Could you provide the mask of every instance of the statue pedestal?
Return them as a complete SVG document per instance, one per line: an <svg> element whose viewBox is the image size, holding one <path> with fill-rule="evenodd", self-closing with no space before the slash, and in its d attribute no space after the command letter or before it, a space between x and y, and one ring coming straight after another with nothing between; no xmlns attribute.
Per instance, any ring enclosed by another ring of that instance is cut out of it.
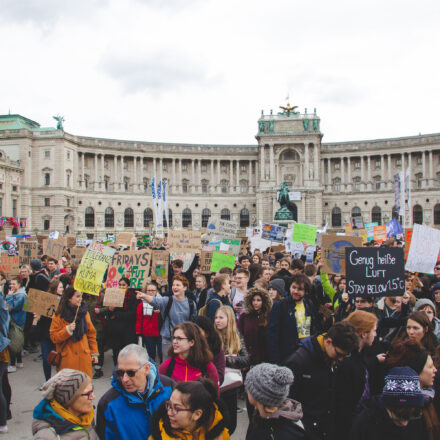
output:
<svg viewBox="0 0 440 440"><path fill-rule="evenodd" d="M293 225L298 222L294 221L296 220L274 220L272 223L280 226L285 227L289 229L293 229Z"/></svg>

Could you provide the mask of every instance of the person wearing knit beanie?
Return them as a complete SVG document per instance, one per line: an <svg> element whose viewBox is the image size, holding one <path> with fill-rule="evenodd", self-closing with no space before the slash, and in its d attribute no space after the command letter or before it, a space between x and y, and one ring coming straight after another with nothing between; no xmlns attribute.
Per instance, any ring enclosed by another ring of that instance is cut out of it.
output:
<svg viewBox="0 0 440 440"><path fill-rule="evenodd" d="M277 295L273 295L277 298L282 299L285 297L285 284L284 280L279 278L271 279L268 286L269 294L271 294L270 289L276 290L275 291L279 294ZM272 300L275 298L271 296Z"/></svg>
<svg viewBox="0 0 440 440"><path fill-rule="evenodd" d="M297 440L305 438L304 428L301 419L303 415L302 408L300 403L287 397L294 378L292 371L288 368L266 363L262 363L252 368L248 373L245 380L245 387L249 402L255 409L247 431L246 440L265 439L282 439Z"/></svg>

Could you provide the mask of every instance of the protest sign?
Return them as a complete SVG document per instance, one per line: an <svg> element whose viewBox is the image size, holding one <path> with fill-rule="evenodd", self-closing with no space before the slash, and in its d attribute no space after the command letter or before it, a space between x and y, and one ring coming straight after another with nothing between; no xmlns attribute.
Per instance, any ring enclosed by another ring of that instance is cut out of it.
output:
<svg viewBox="0 0 440 440"><path fill-rule="evenodd" d="M195 254L193 253L187 253L171 252L170 255L170 263L171 261L179 259L183 261L183 272L186 272L190 267L194 259Z"/></svg>
<svg viewBox="0 0 440 440"><path fill-rule="evenodd" d="M367 230L367 241L371 241L374 240L374 227L379 225L378 224L377 222L371 222L369 223L365 223L365 227Z"/></svg>
<svg viewBox="0 0 440 440"><path fill-rule="evenodd" d="M115 252L115 249L104 245L96 241L95 241L90 244L82 258L81 263L77 271L74 284L75 289L95 295L99 295L105 272Z"/></svg>
<svg viewBox="0 0 440 440"><path fill-rule="evenodd" d="M71 257L74 257L78 259L81 259L85 253L87 249L86 247L82 247L76 246L72 248L70 252Z"/></svg>
<svg viewBox="0 0 440 440"><path fill-rule="evenodd" d="M118 287L114 287L112 288L106 288L103 302L103 306L114 307L123 307L125 296L125 292Z"/></svg>
<svg viewBox="0 0 440 440"><path fill-rule="evenodd" d="M48 239L48 235L37 235L37 239L38 243L42 245L44 241L44 240Z"/></svg>
<svg viewBox="0 0 440 440"><path fill-rule="evenodd" d="M228 267L232 269L234 269L235 263L235 256L231 255L229 255L219 252L213 252L212 257L210 269L211 272L216 272L220 270L220 269L224 267Z"/></svg>
<svg viewBox="0 0 440 440"><path fill-rule="evenodd" d="M316 241L317 227L312 225L296 223L294 225L292 239L293 242L306 242L310 244L314 245Z"/></svg>
<svg viewBox="0 0 440 440"><path fill-rule="evenodd" d="M364 224L362 216L354 216L356 217L352 217L352 221L353 229L362 229L364 228Z"/></svg>
<svg viewBox="0 0 440 440"><path fill-rule="evenodd" d="M59 303L60 299L57 295L36 289L31 288L27 294L27 298L23 307L23 310L43 316L50 318L52 318L55 313Z"/></svg>
<svg viewBox="0 0 440 440"><path fill-rule="evenodd" d="M150 242L150 235L148 234L146 234L139 237L137 237L137 245L138 247L145 246L149 246Z"/></svg>
<svg viewBox="0 0 440 440"><path fill-rule="evenodd" d="M353 226L351 224L347 224L346 226L345 224L345 235L351 236L353 232Z"/></svg>
<svg viewBox="0 0 440 440"><path fill-rule="evenodd" d="M120 232L116 237L115 243L117 247L118 246L121 245L126 246L130 246L131 240L134 236L134 234L130 232Z"/></svg>
<svg viewBox="0 0 440 440"><path fill-rule="evenodd" d="M66 247L70 249L76 246L76 236L72 234L69 234L65 236L66 242Z"/></svg>
<svg viewBox="0 0 440 440"><path fill-rule="evenodd" d="M367 229L354 229L353 232L353 236L356 237L360 237L362 240L362 244L364 244L367 240Z"/></svg>
<svg viewBox="0 0 440 440"><path fill-rule="evenodd" d="M214 250L216 251L220 250L225 251L230 250L234 256L238 256L240 252L240 248L241 240L239 239L233 239L223 238L220 244L221 245L216 245Z"/></svg>
<svg viewBox="0 0 440 440"><path fill-rule="evenodd" d="M246 238L241 238L240 247L240 253L245 253L246 251L249 239L248 237L244 237Z"/></svg>
<svg viewBox="0 0 440 440"><path fill-rule="evenodd" d="M4 241L6 238L6 231L2 230L0 230L0 241Z"/></svg>
<svg viewBox="0 0 440 440"><path fill-rule="evenodd" d="M149 272L151 261L151 249L144 249L137 251L123 251L115 253L112 257L107 276L106 287L109 288L118 286L119 281L122 277L126 277L130 279L130 288L141 289L145 286Z"/></svg>
<svg viewBox="0 0 440 440"><path fill-rule="evenodd" d="M17 275L19 274L19 256L10 256L6 254L0 254L0 271L4 273L7 279Z"/></svg>
<svg viewBox="0 0 440 440"><path fill-rule="evenodd" d="M166 281L168 278L168 270L169 260L170 256L168 251L158 250L153 250L152 255L152 263L151 278L154 280Z"/></svg>
<svg viewBox="0 0 440 440"><path fill-rule="evenodd" d="M200 231L186 230L180 231L169 231L168 241L169 247L172 252L196 253L200 252L201 244L201 235Z"/></svg>
<svg viewBox="0 0 440 440"><path fill-rule="evenodd" d="M250 237L249 238L253 236L253 228L251 227L247 227L246 230L246 237Z"/></svg>
<svg viewBox="0 0 440 440"><path fill-rule="evenodd" d="M285 245L274 245L276 246L271 246L269 250L271 253L284 252L286 251Z"/></svg>
<svg viewBox="0 0 440 440"><path fill-rule="evenodd" d="M264 251L271 246L272 242L270 240L266 240L261 238L257 236L255 236L250 239L251 245L251 250L252 254L255 250L255 249L259 249L262 253Z"/></svg>
<svg viewBox="0 0 440 440"><path fill-rule="evenodd" d="M406 264L405 269L412 272L418 272L432 274L439 254L440 246L440 230L414 223L410 247Z"/></svg>
<svg viewBox="0 0 440 440"><path fill-rule="evenodd" d="M300 259L304 252L304 244L301 242L296 242L288 241L287 244L289 251L291 254L292 258Z"/></svg>
<svg viewBox="0 0 440 440"><path fill-rule="evenodd" d="M387 238L386 229L386 225L380 225L374 227L374 239L377 243L382 244Z"/></svg>
<svg viewBox="0 0 440 440"><path fill-rule="evenodd" d="M214 251L202 251L201 253L201 257L200 270L202 274L210 274L211 272L211 266L212 258ZM216 253L220 253L226 255L232 255L232 251L216 251Z"/></svg>
<svg viewBox="0 0 440 440"><path fill-rule="evenodd" d="M346 236L339 236L324 234L322 237L322 241L321 256L325 262L322 270L325 273L342 274L343 276L346 272L345 263L345 250L348 246L350 248L361 247L362 245L362 241L360 237Z"/></svg>
<svg viewBox="0 0 440 440"><path fill-rule="evenodd" d="M412 238L413 231L412 227L411 229L405 229L405 246L404 250L405 254L405 260L407 260L410 247Z"/></svg>
<svg viewBox="0 0 440 440"><path fill-rule="evenodd" d="M209 222L207 229L207 235L210 240L212 236L216 236L222 238L235 238L237 233L238 228L238 224L236 222L232 221L215 218Z"/></svg>
<svg viewBox="0 0 440 440"><path fill-rule="evenodd" d="M19 244L18 248L19 252L19 264L20 266L25 265L29 265L31 260L37 258L38 256L38 243L34 241L20 241Z"/></svg>
<svg viewBox="0 0 440 440"><path fill-rule="evenodd" d="M57 260L57 261L63 256L65 244L64 243L64 239L63 239L57 238L59 239L47 239L43 241L43 254L47 255Z"/></svg>
<svg viewBox="0 0 440 440"><path fill-rule="evenodd" d="M403 249L394 247L371 248L359 247L354 248L348 247L345 250L347 281L346 293L353 296L375 297L390 296L402 296L405 291L404 256Z"/></svg>
<svg viewBox="0 0 440 440"><path fill-rule="evenodd" d="M287 228L279 225L264 224L262 230L261 238L282 243L284 242L284 239L286 235Z"/></svg>
<svg viewBox="0 0 440 440"><path fill-rule="evenodd" d="M313 263L314 259L314 254L316 250L316 246L307 246L306 251L305 249L306 263Z"/></svg>

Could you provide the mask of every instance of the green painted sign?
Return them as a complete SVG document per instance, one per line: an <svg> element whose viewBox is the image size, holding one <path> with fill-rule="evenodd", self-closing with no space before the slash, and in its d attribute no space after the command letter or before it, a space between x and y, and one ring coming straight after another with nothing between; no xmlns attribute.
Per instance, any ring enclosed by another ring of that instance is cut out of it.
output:
<svg viewBox="0 0 440 440"><path fill-rule="evenodd" d="M212 257L212 259L210 269L211 272L216 272L220 270L220 269L224 267L228 267L232 269L234 269L235 263L235 256L233 255L227 255L216 252L213 252Z"/></svg>
<svg viewBox="0 0 440 440"><path fill-rule="evenodd" d="M313 245L317 242L316 241L317 227L315 226L303 224L296 223L294 224L292 240L294 242L306 242Z"/></svg>

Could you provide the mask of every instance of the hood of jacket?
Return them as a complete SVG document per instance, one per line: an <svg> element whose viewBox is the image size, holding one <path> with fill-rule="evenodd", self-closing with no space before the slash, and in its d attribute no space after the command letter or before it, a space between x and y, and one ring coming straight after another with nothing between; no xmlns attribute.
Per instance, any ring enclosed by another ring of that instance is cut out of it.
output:
<svg viewBox="0 0 440 440"><path fill-rule="evenodd" d="M34 409L33 414L34 420L32 425L32 429L33 435L40 430L47 428L47 425L49 425L55 430L58 435L60 435L72 429L75 425L61 417L50 405L50 400L43 399Z"/></svg>
<svg viewBox="0 0 440 440"><path fill-rule="evenodd" d="M121 378L116 375L117 365L113 371L111 382L111 385L122 395L126 398L129 403L136 404L144 402L138 393L130 393L125 390L121 382ZM162 387L162 384L157 369L156 365L152 362L150 362L150 371L147 377L147 383L148 388L147 400Z"/></svg>
<svg viewBox="0 0 440 440"><path fill-rule="evenodd" d="M430 299L424 299L418 299L415 304L414 309L414 311L417 311L423 308L428 305L432 308L434 312L434 316L437 317L436 308L434 304Z"/></svg>
<svg viewBox="0 0 440 440"><path fill-rule="evenodd" d="M256 287L249 289L244 298L244 305L245 313L250 313L254 312L252 305L252 301L255 295L259 295L262 299L262 304L261 313L267 317L271 309L272 305L272 301L267 290Z"/></svg>
<svg viewBox="0 0 440 440"><path fill-rule="evenodd" d="M303 414L302 407L300 402L290 399L285 399L281 407L271 415L268 418L274 419L283 418L296 422L303 418Z"/></svg>

